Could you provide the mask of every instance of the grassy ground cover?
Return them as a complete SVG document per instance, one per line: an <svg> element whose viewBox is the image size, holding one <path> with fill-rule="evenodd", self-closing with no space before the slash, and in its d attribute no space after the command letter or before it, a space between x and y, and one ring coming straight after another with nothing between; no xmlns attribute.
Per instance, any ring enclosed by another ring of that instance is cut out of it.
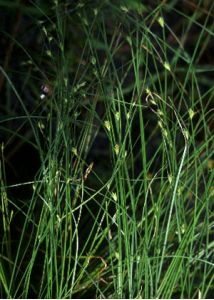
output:
<svg viewBox="0 0 214 300"><path fill-rule="evenodd" d="M1 297L19 298L209 298L214 294L213 231L214 222L213 207L214 201L213 170L214 162L213 115L214 94L213 83L214 1L139 1L135 0L113 1L1 1L0 3L1 25L1 44L0 75L1 109L0 128L1 148L0 181L1 192L0 291Z"/></svg>

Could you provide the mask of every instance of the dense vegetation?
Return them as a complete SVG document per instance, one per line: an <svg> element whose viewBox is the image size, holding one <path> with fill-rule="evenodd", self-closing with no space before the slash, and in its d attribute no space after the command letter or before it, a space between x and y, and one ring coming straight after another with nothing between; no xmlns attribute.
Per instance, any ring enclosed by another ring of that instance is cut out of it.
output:
<svg viewBox="0 0 214 300"><path fill-rule="evenodd" d="M213 232L214 220L213 208L214 200L213 170L214 164L213 114L214 96L213 78L214 62L212 50L214 46L214 1L177 0L164 1L117 0L53 1L10 1L0 0L0 43L0 91L1 95L0 112L1 159L0 163L1 213L0 291L1 297L19 298L209 298L214 294Z"/></svg>

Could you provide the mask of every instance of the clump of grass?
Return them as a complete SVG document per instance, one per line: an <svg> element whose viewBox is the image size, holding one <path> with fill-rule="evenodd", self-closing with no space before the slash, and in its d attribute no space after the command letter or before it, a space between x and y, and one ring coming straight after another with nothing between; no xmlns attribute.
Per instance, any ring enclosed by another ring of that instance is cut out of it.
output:
<svg viewBox="0 0 214 300"><path fill-rule="evenodd" d="M213 162L212 111L213 87L209 80L212 64L203 64L203 58L213 37L211 20L213 3L208 10L202 1L187 13L173 2L157 4L154 8L137 1L121 1L119 5L104 1L91 3L81 2L76 5L53 1L51 16L45 6L32 5L31 13L40 15L41 20L37 23L39 35L37 43L44 48L38 56L24 47L18 37L14 42L17 47L22 49L33 67L26 73L25 90L30 90L35 97L34 106L30 107L24 92L19 90L12 71L0 67L9 93L5 93L9 116L1 120L1 128L5 131L6 142L2 147L0 175L1 189L1 210L2 220L0 265L1 295L5 297L19 298L23 297L54 298L90 297L103 298L181 298L211 297L213 290L213 194ZM36 174L26 183L21 179L14 184L8 184L6 171L9 165L7 149L13 136L35 149L40 159ZM10 104L12 93L18 100L23 113L13 115ZM23 134L7 126L10 120L19 122L21 128L29 127ZM17 197L13 189L29 187L31 193ZM171 17L178 19L177 27L172 23ZM40 92L40 80L44 87ZM75 24L75 31L70 24Z"/></svg>

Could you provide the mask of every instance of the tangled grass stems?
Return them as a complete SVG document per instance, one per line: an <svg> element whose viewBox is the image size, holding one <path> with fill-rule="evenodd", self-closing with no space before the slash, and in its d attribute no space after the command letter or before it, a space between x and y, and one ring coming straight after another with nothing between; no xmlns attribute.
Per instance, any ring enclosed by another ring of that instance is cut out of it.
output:
<svg viewBox="0 0 214 300"><path fill-rule="evenodd" d="M115 298L136 298L211 297L214 288L213 267L213 166L213 87L209 80L211 63L203 64L203 60L213 37L211 20L213 3L207 10L201 0L196 9L186 12L172 1L168 4L161 2L152 8L137 1L121 1L117 7L113 2L97 1L90 5L86 2L75 4L53 1L50 15L45 4L22 7L22 13L30 12L40 16L39 22L32 22L37 30L35 44L41 50L38 56L30 49L26 50L25 39L21 36L13 39L14 45L22 54L23 61L18 70L0 67L8 92L3 91L8 115L0 120L4 139L0 169L2 222L0 264L1 296L11 298L70 298L74 297ZM18 177L15 183L10 181L9 162L13 155L20 155L23 166L27 164L18 150L26 143L36 152L39 160L36 172L27 180ZM19 88L16 72L26 74L23 90ZM21 147L9 149L15 136ZM18 99L19 108L11 108L11 100ZM175 27L170 14L179 21ZM26 125L30 135L26 134ZM31 67L26 71L26 65Z"/></svg>

